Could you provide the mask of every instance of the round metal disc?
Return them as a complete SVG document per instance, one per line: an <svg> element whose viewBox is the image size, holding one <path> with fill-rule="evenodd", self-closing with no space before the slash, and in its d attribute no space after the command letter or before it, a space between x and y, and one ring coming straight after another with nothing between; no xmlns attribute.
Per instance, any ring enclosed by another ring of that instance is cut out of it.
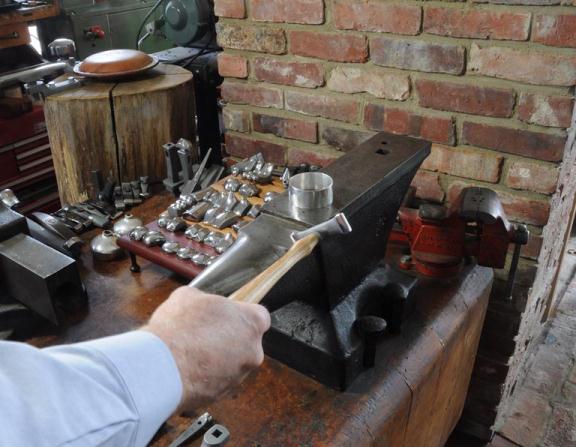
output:
<svg viewBox="0 0 576 447"><path fill-rule="evenodd" d="M196 0L170 0L167 4L164 11L164 16L166 20L165 34L168 39L179 45L185 46L194 41L200 33L200 21L198 8Z"/></svg>
<svg viewBox="0 0 576 447"><path fill-rule="evenodd" d="M136 75L144 72L156 66L159 62L158 57L135 50L122 49L120 50L109 50L94 54L90 56L74 67L74 72L81 76L96 78L116 78Z"/></svg>

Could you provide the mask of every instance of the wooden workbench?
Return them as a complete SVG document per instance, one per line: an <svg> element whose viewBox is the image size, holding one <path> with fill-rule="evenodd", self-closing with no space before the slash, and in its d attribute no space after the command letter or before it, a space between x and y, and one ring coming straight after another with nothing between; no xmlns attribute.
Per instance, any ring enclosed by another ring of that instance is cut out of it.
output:
<svg viewBox="0 0 576 447"><path fill-rule="evenodd" d="M456 280L426 283L418 291L417 310L406 325L403 333L384 342L379 349L376 367L359 377L348 391L340 392L328 388L269 358L234 393L207 408L199 408L197 414L208 411L232 432L230 446L286 447L295 446L376 446L409 447L443 446L459 417L463 406L476 353L492 281L492 270L474 266ZM46 337L32 341L38 345L80 341L113 334L132 329L142 324L173 289L186 282L147 261L141 261L142 273L130 274L128 260L95 265L87 252L83 257L82 275L90 297L91 309L87 317L60 336ZM167 422L152 442L152 446L166 446L192 422L188 417L174 417ZM171 200L167 195L153 197L132 212L147 221L158 215ZM191 446L200 446L201 441L195 441Z"/></svg>
<svg viewBox="0 0 576 447"><path fill-rule="evenodd" d="M40 6L19 8L6 13L0 14L0 26L5 25L26 22L30 22L56 16L60 11L59 1L55 1L50 4Z"/></svg>
<svg viewBox="0 0 576 447"><path fill-rule="evenodd" d="M24 7L7 12L0 13L0 36L5 37L0 40L0 49L26 44L30 42L30 36L28 28L29 21L30 22L56 16L60 13L59 1L55 0L50 4L33 7ZM12 39L5 38L13 33L17 33Z"/></svg>

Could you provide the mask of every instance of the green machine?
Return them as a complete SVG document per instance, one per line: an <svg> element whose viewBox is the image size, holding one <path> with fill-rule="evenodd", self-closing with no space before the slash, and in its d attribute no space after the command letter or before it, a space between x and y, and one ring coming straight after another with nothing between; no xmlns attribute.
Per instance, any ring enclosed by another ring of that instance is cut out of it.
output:
<svg viewBox="0 0 576 447"><path fill-rule="evenodd" d="M49 42L59 37L67 37L75 40L78 58L83 59L90 55L101 51L118 48L139 48L143 51L153 53L176 47L199 48L214 44L213 0L105 0L101 1L87 0L61 0L62 12L61 16L41 22L39 31L43 42Z"/></svg>

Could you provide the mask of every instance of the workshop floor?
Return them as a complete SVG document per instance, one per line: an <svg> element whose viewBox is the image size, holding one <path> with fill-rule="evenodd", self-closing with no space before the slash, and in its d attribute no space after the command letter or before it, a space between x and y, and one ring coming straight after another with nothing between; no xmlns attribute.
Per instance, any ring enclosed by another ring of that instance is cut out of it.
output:
<svg viewBox="0 0 576 447"><path fill-rule="evenodd" d="M576 446L576 257L576 236L570 241L558 284L564 284L565 291L556 315L547 326L541 343L534 354L529 371L516 396L513 409L503 428L489 445L455 433L444 447L559 447Z"/></svg>

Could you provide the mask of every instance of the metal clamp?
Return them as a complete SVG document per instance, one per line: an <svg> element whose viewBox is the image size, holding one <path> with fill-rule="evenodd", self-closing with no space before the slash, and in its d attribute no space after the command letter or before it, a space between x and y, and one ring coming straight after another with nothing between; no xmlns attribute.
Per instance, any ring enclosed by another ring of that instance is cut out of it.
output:
<svg viewBox="0 0 576 447"><path fill-rule="evenodd" d="M82 86L85 82L72 76L67 79L59 82L53 81L47 83L43 81L37 81L25 84L24 89L27 93L35 96L39 96L46 97L63 91Z"/></svg>
<svg viewBox="0 0 576 447"><path fill-rule="evenodd" d="M512 296L514 288L516 275L520 259L520 254L522 246L528 244L530 233L526 225L519 224L515 226L514 237L514 243L515 243L512 261L510 267L509 273L506 285L504 297L508 298L510 300L514 299Z"/></svg>
<svg viewBox="0 0 576 447"><path fill-rule="evenodd" d="M190 425L191 426L187 429L170 444L169 447L179 447L190 441L196 437L212 425L213 421L212 416L208 413L204 413Z"/></svg>

